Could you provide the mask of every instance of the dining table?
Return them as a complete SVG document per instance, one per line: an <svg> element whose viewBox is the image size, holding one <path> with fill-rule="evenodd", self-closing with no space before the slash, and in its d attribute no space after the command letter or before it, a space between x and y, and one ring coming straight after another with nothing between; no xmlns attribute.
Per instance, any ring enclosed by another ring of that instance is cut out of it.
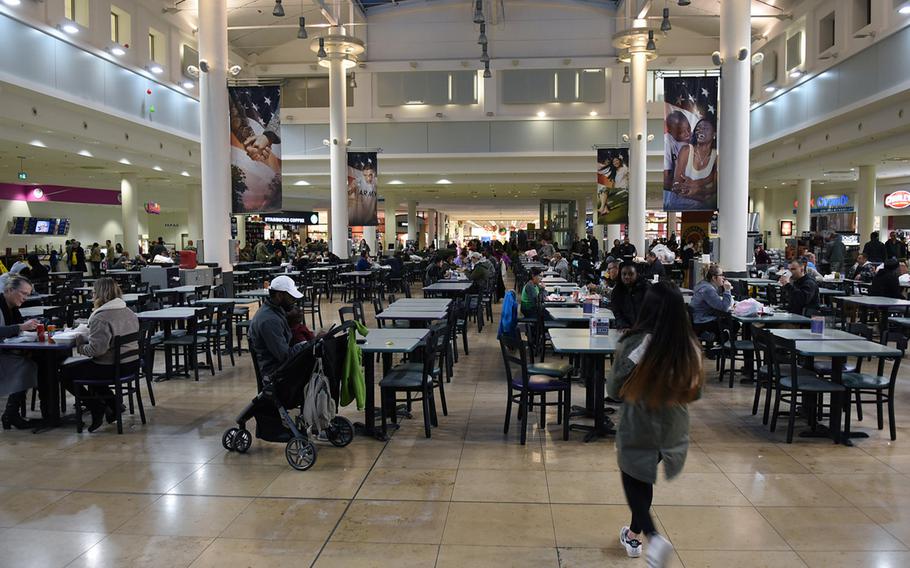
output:
<svg viewBox="0 0 910 568"><path fill-rule="evenodd" d="M429 292L433 295L452 297L462 296L470 290L473 284L472 282L446 282L440 281L423 288L424 293Z"/></svg>
<svg viewBox="0 0 910 568"><path fill-rule="evenodd" d="M37 341L25 342L0 341L0 351L19 351L30 356L36 362L38 369L38 386L42 401L47 401L41 404L42 422L32 432L38 433L63 425L60 394L61 386L61 363L73 354L73 347L71 343L57 342L47 340L42 342Z"/></svg>
<svg viewBox="0 0 910 568"><path fill-rule="evenodd" d="M187 334L195 334L197 330L197 317L199 311L207 309L204 305L197 307L174 307L140 312L136 315L140 321L146 321L160 323L163 329L163 341L168 340L172 334L174 325L184 325ZM165 373L154 377L156 382L172 379L172 359L170 350L165 349ZM188 369L183 370L188 373Z"/></svg>
<svg viewBox="0 0 910 568"><path fill-rule="evenodd" d="M752 339L752 325L758 325L764 327L773 328L783 326L790 326L807 327L811 325L811 318L798 314L794 314L783 311L775 311L771 313L760 313L748 315L732 315L733 319L742 325L742 338L748 341ZM744 384L752 384L754 380L754 354L752 350L747 350L743 353L745 376L740 382Z"/></svg>
<svg viewBox="0 0 910 568"><path fill-rule="evenodd" d="M865 314L869 311L876 311L879 315L879 326L882 331L887 329L889 315L893 312L903 312L905 315L910 307L910 301L906 300L880 296L845 296L837 298L837 301L842 303L846 306L855 307L860 313L860 319L864 321L866 320Z"/></svg>

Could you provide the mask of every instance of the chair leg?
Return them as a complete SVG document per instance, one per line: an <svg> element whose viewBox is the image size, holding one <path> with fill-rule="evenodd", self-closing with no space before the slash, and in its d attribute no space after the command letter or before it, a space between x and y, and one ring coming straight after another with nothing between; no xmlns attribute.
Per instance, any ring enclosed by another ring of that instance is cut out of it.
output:
<svg viewBox="0 0 910 568"><path fill-rule="evenodd" d="M156 406L155 398L153 389L152 384L152 372L147 372L145 378L150 402L153 407Z"/></svg>
<svg viewBox="0 0 910 568"><path fill-rule="evenodd" d="M146 418L144 410L144 406L141 397L141 389L138 374L135 379L135 387L136 403L138 407L140 415L141 423L146 425Z"/></svg>
<svg viewBox="0 0 910 568"><path fill-rule="evenodd" d="M771 406L771 402L773 395L774 387L773 382L769 379L766 389L764 410L763 413L763 425L767 425L769 421L769 418Z"/></svg>
<svg viewBox="0 0 910 568"><path fill-rule="evenodd" d="M571 386L565 390L562 409L563 425L563 440L567 441L569 438L570 422L569 417L571 410Z"/></svg>
<svg viewBox="0 0 910 568"><path fill-rule="evenodd" d="M754 396L753 400L752 413L753 416L757 415L758 409L760 402L762 384L760 380L756 379Z"/></svg>
<svg viewBox="0 0 910 568"><path fill-rule="evenodd" d="M539 425L542 430L546 428L546 393L542 392L540 395L540 410Z"/></svg>
<svg viewBox="0 0 910 568"><path fill-rule="evenodd" d="M884 427L883 420L883 394L881 390L876 390L876 403L877 413L878 429L882 431Z"/></svg>
<svg viewBox="0 0 910 568"><path fill-rule="evenodd" d="M425 390L422 400L423 412L423 416L425 432L425 437L430 439L431 435L431 421L429 405L429 400Z"/></svg>
<svg viewBox="0 0 910 568"><path fill-rule="evenodd" d="M778 418L779 416L779 408L781 397L781 392L779 386L775 392L775 397L769 432L775 432Z"/></svg>
<svg viewBox="0 0 910 568"><path fill-rule="evenodd" d="M508 434L510 424L512 408L512 400L513 400L511 387L508 392L507 401L503 432L504 434Z"/></svg>
<svg viewBox="0 0 910 568"><path fill-rule="evenodd" d="M795 413L796 403L795 394L794 394L789 406L787 432L786 437L786 441L788 444L792 443L793 435L794 435L795 419L796 411ZM803 394L803 406L805 409L806 403L806 398Z"/></svg>
<svg viewBox="0 0 910 568"><path fill-rule="evenodd" d="M719 361L719 373L718 382L723 382L725 372L726 364L726 354L722 352L720 356L718 357Z"/></svg>
<svg viewBox="0 0 910 568"><path fill-rule="evenodd" d="M889 425L889 429L890 437L892 441L896 440L896 425L895 421L894 400L894 394L893 389L889 388L888 395L887 406L888 404Z"/></svg>
<svg viewBox="0 0 910 568"><path fill-rule="evenodd" d="M387 409L387 403L388 393L384 389L380 389L380 412L381 416L382 432L385 433L387 432L387 418L388 414Z"/></svg>
<svg viewBox="0 0 910 568"><path fill-rule="evenodd" d="M74 405L76 413L76 417L77 433L82 433L84 426L82 416L82 411L83 403L76 394Z"/></svg>
<svg viewBox="0 0 910 568"><path fill-rule="evenodd" d="M728 387L732 389L734 386L734 380L736 357L736 353L734 350L731 357L730 365L729 382Z"/></svg>
<svg viewBox="0 0 910 568"><path fill-rule="evenodd" d="M850 393L848 389L844 394L844 399L845 401L844 408L843 431L850 431L851 418L851 414ZM833 400L836 395L832 394L832 414L833 412Z"/></svg>
<svg viewBox="0 0 910 568"><path fill-rule="evenodd" d="M123 395L122 386L119 381L115 383L115 393L114 408L117 424L117 430L118 434L123 434L123 428L121 406Z"/></svg>
<svg viewBox="0 0 910 568"><path fill-rule="evenodd" d="M528 410L528 392L523 390L520 396L520 401L521 423L522 421L521 428L520 441L521 445L525 445L527 436Z"/></svg>
<svg viewBox="0 0 910 568"><path fill-rule="evenodd" d="M440 376L438 381L438 385L440 393L440 398L442 407L443 415L448 416L446 399L445 395L444 386L445 382L442 378L442 370L440 370Z"/></svg>

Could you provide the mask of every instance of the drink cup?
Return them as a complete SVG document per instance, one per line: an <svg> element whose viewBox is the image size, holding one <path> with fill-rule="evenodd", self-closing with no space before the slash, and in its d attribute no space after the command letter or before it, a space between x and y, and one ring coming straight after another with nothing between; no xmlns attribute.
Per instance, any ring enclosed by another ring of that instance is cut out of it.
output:
<svg viewBox="0 0 910 568"><path fill-rule="evenodd" d="M814 334L820 335L824 333L825 325L825 318L822 316L812 316L810 331L813 335Z"/></svg>
<svg viewBox="0 0 910 568"><path fill-rule="evenodd" d="M38 341L41 342L45 341L45 328L44 324L38 324L38 325L36 329Z"/></svg>

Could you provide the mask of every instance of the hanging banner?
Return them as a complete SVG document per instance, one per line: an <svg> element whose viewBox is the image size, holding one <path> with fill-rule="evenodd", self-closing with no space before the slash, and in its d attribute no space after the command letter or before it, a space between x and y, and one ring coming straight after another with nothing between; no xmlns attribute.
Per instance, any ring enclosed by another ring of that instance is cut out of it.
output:
<svg viewBox="0 0 910 568"><path fill-rule="evenodd" d="M597 192L595 202L597 206L597 224L628 224L629 172L629 148L597 148Z"/></svg>
<svg viewBox="0 0 910 568"><path fill-rule="evenodd" d="M229 87L232 202L232 213L241 214L281 211L282 206L281 144L280 129L280 87L275 86L259 87Z"/></svg>
<svg viewBox="0 0 910 568"><path fill-rule="evenodd" d="M378 225L377 212L378 165L376 152L348 152L347 156L348 164L347 174L348 186L348 226L374 226Z"/></svg>
<svg viewBox="0 0 910 568"><path fill-rule="evenodd" d="M717 209L717 123L718 77L664 77L665 118L664 151L664 211L712 211Z"/></svg>

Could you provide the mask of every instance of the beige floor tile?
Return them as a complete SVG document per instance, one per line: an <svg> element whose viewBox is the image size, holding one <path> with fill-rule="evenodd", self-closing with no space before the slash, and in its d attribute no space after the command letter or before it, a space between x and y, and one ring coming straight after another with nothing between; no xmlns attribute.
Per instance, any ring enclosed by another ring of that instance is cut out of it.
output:
<svg viewBox="0 0 910 568"><path fill-rule="evenodd" d="M419 440L403 440L396 434L393 439L383 451L376 465L380 468L451 469L458 469L464 442L440 441L433 439L423 441Z"/></svg>
<svg viewBox="0 0 910 568"><path fill-rule="evenodd" d="M278 566L309 566L317 556L322 543L298 541L255 540L245 539L241 540L218 538L189 566L193 568L223 568L232 567L255 568L274 568Z"/></svg>
<svg viewBox="0 0 910 568"><path fill-rule="evenodd" d="M906 545L910 547L910 508L900 505L895 505L888 507L859 507L865 514Z"/></svg>
<svg viewBox="0 0 910 568"><path fill-rule="evenodd" d="M708 458L717 465L720 470L727 473L809 473L809 469L775 445L769 444L744 444L740 445L732 444L700 444Z"/></svg>
<svg viewBox="0 0 910 568"><path fill-rule="evenodd" d="M179 484L202 466L194 463L178 463L156 462L143 463L139 462L130 462L119 464L78 488L84 491L105 491L147 493L165 493Z"/></svg>
<svg viewBox="0 0 910 568"><path fill-rule="evenodd" d="M225 530L220 536L226 538L269 540L283 540L324 542L335 527L346 507L348 502L341 500L268 499L260 498L254 500Z"/></svg>
<svg viewBox="0 0 910 568"><path fill-rule="evenodd" d="M814 450L809 450L810 446L805 449L792 448L788 450L795 459L805 466L812 472L818 474L834 473L838 474L895 473L896 471L881 461L871 456L857 452L846 454L841 450L831 450L831 454ZM850 450L851 448L844 447L843 449Z"/></svg>
<svg viewBox="0 0 910 568"><path fill-rule="evenodd" d="M729 478L754 506L825 506L829 507L850 506L842 497L814 475L810 474L778 474L774 473L732 474L726 474Z"/></svg>
<svg viewBox="0 0 910 568"><path fill-rule="evenodd" d="M663 469L660 473L662 479L654 486L654 505L662 505L735 506L749 505L748 501L732 482L723 473L691 473L685 472L668 481L663 478Z"/></svg>
<svg viewBox="0 0 910 568"><path fill-rule="evenodd" d="M313 468L303 473L292 469L288 465L261 493L261 497L321 498L332 499L352 499L369 471L369 468L333 468L321 467L318 462Z"/></svg>
<svg viewBox="0 0 910 568"><path fill-rule="evenodd" d="M0 528L11 527L18 524L47 506L58 501L67 495L68 491L39 490L5 487L0 487Z"/></svg>
<svg viewBox="0 0 910 568"><path fill-rule="evenodd" d="M825 552L800 552L800 555L809 568L902 568L910 565L910 552L879 551L859 552L838 552L829 551Z"/></svg>
<svg viewBox="0 0 910 568"><path fill-rule="evenodd" d="M759 511L795 550L829 551L836 550L906 550L902 544L858 509L854 508L800 507L760 507Z"/></svg>
<svg viewBox="0 0 910 568"><path fill-rule="evenodd" d="M282 473L287 471L287 467L275 466L246 466L206 464L192 473L183 481L168 491L172 494L191 495L235 496L255 497L259 495Z"/></svg>
<svg viewBox="0 0 910 568"><path fill-rule="evenodd" d="M616 471L599 472L591 471L551 471L547 469L547 481L551 503L604 504L625 504L626 500L622 485L620 472Z"/></svg>
<svg viewBox="0 0 910 568"><path fill-rule="evenodd" d="M456 482L456 470L426 469L392 468L387 469L373 468L357 495L357 499L448 501L452 499L452 495Z"/></svg>
<svg viewBox="0 0 910 568"><path fill-rule="evenodd" d="M64 532L16 529L8 529L0 532L0 552L4 566L19 568L57 568L65 566L104 538L104 534L87 532Z"/></svg>
<svg viewBox="0 0 910 568"><path fill-rule="evenodd" d="M168 495L164 495L144 511L119 528L117 532L121 534L128 534L154 536L171 536L216 537L253 501L248 498Z"/></svg>
<svg viewBox="0 0 910 568"><path fill-rule="evenodd" d="M544 443L544 458L546 469L550 471L592 471L596 472L619 471L615 449L611 442L609 445L603 443L591 444L586 444L582 442L565 442L561 440Z"/></svg>
<svg viewBox="0 0 910 568"><path fill-rule="evenodd" d="M822 481L831 487L853 505L862 507L871 506L891 507L896 505L910 506L910 478L901 474L824 474L818 476Z"/></svg>
<svg viewBox="0 0 910 568"><path fill-rule="evenodd" d="M326 544L313 568L385 568L392 566L399 568L424 568L433 566L436 561L439 546L435 544L398 544L376 543L340 542L334 540Z"/></svg>
<svg viewBox="0 0 910 568"><path fill-rule="evenodd" d="M796 553L781 551L772 552L754 551L712 551L678 550L677 552L683 564L687 568L807 568L805 564Z"/></svg>
<svg viewBox="0 0 910 568"><path fill-rule="evenodd" d="M545 471L523 470L486 470L460 469L457 474L452 501L533 503L548 503L547 477Z"/></svg>
<svg viewBox="0 0 910 568"><path fill-rule="evenodd" d="M538 442L530 441L524 446L514 443L507 442L486 444L473 442L465 443L458 469L492 469L515 470L544 470L543 453Z"/></svg>
<svg viewBox="0 0 910 568"><path fill-rule="evenodd" d="M469 566L473 568L559 568L556 548L527 548L498 546L492 547L453 545L441 545L435 568L459 568Z"/></svg>
<svg viewBox="0 0 910 568"><path fill-rule="evenodd" d="M105 472L116 467L119 463L110 461L104 462L80 459L78 460L69 458L50 460L0 460L0 479L5 486L27 487L34 489L51 489L60 490L75 489Z"/></svg>
<svg viewBox="0 0 910 568"><path fill-rule="evenodd" d="M443 540L443 544L486 545L515 545L531 547L555 547L555 537L550 509L550 505L491 503L458 503L452 502L450 506Z"/></svg>
<svg viewBox="0 0 910 568"><path fill-rule="evenodd" d="M626 568L644 566L644 559L634 560L628 558L625 551L618 546L618 530L617 533L617 546L613 548L565 548L561 547L558 549L560 568ZM677 556L673 553L666 568L682 568L682 564Z"/></svg>
<svg viewBox="0 0 910 568"><path fill-rule="evenodd" d="M621 527L629 524L631 515L628 505L552 505L552 512L557 544L560 548L567 547L612 548L621 549L618 540L618 535Z"/></svg>
<svg viewBox="0 0 910 568"><path fill-rule="evenodd" d="M112 532L156 501L161 496L148 494L130 494L73 492L31 516L22 523L19 528L43 530L108 533Z"/></svg>
<svg viewBox="0 0 910 568"><path fill-rule="evenodd" d="M145 435L144 428L127 436L116 436L116 429L109 435L97 436L64 452L67 456L94 461L144 462L205 463L216 455L225 452L220 442L220 435L202 438L194 435L165 436ZM198 418L199 410L189 406L183 411L188 417ZM160 413L164 409L155 406L155 414Z"/></svg>
<svg viewBox="0 0 910 568"><path fill-rule="evenodd" d="M658 518L665 530L668 537L677 549L722 550L789 550L788 545L767 521L753 507L701 507L657 506L655 510Z"/></svg>
<svg viewBox="0 0 910 568"><path fill-rule="evenodd" d="M165 537L155 537L131 535L108 535L107 537L76 559L68 568L186 568L201 554L213 540L209 538Z"/></svg>
<svg viewBox="0 0 910 568"><path fill-rule="evenodd" d="M355 501L344 515L332 537L332 541L419 544L440 544L446 521L446 514L449 504L444 502L384 501Z"/></svg>

